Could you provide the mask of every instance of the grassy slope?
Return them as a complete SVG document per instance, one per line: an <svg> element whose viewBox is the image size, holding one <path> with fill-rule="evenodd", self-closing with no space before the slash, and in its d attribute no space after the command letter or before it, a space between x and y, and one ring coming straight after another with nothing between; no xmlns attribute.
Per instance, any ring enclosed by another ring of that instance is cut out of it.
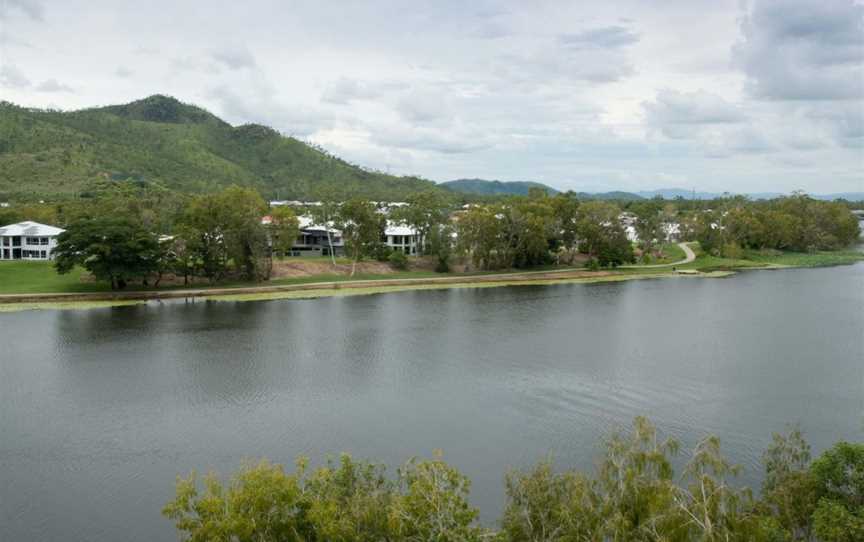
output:
<svg viewBox="0 0 864 542"><path fill-rule="evenodd" d="M156 96L127 105L71 112L32 111L9 104L0 104L0 193L23 198L78 193L91 181L100 178L141 178L183 191L205 191L233 184L253 185L263 191L265 195L292 198L309 197L322 187L337 189L342 195L361 195L375 199L404 198L407 194L435 187L434 183L415 178L403 178L365 170L290 137L285 137L266 127L255 125L233 127L200 108L180 103L170 98Z"/></svg>

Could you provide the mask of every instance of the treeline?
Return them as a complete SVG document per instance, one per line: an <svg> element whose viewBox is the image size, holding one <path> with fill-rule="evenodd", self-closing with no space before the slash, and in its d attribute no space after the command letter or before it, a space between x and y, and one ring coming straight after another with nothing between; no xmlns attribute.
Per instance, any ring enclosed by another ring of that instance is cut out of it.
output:
<svg viewBox="0 0 864 542"><path fill-rule="evenodd" d="M751 202L741 198L732 198L722 201L719 208L693 213L683 222L693 239L698 240L704 251L734 258L740 257L743 249L770 249L809 252L820 250L834 250L848 246L857 241L860 234L858 220L844 203L819 201L800 194L768 201Z"/></svg>
<svg viewBox="0 0 864 542"><path fill-rule="evenodd" d="M716 209L680 209L676 203L658 199L627 203L626 210L614 202L581 200L572 192L549 195L542 190L532 189L528 196L513 196L499 201L462 205L459 200L437 189L408 194L401 206L386 207L362 198L343 199L338 191L322 188L315 199L320 203L296 211L313 217L315 223L340 232L346 253L355 264L366 257L390 262L400 270L408 265L403 254L393 254L382 242L388 219L416 230L420 254L435 258L437 271L447 272L455 262L481 270L534 267L555 264L613 267L640 260L648 264L663 256L663 244L674 240L698 241L706 253L731 258L748 258L753 251L782 250L805 252L840 249L856 242L860 236L858 220L843 203L818 201L800 194L774 200L754 202L735 197L718 201ZM140 180L91 183L82 197L49 204L29 204L0 209L0 224L32 220L67 228L56 253L58 270L65 273L78 264L118 289L133 281L158 285L165 275L183 277L184 285L197 277L214 283L230 279L249 281L268 280L274 255L287 254L298 234L298 217L287 206L271 209L255 189L233 185L221 191L194 195L176 192L157 183ZM270 224L261 224L262 216L272 215Z"/></svg>
<svg viewBox="0 0 864 542"><path fill-rule="evenodd" d="M810 449L798 430L776 435L763 457L765 475L760 499L755 498L749 489L733 485L739 469L722 456L718 438L709 436L697 444L680 474L672 466L681 446L673 439L663 439L648 421L638 417L629 432L614 435L603 444L603 454L594 473L555 469L548 459L528 469L512 471L505 476L507 504L495 530L478 524L478 510L469 504L470 480L436 454L433 460L412 459L390 476L382 464L354 460L347 455L312 470L305 458L299 459L293 473L265 461L246 465L226 483L211 473L200 483L195 474L178 480L175 498L164 507L163 514L173 520L183 539L193 541L229 540L242 541L482 541L516 542L639 541L773 542L790 541L859 542L864 539L864 444L840 442L811 462Z"/></svg>
<svg viewBox="0 0 864 542"><path fill-rule="evenodd" d="M570 262L576 253L587 254L598 266L614 266L634 261L634 251L619 216L622 210L614 203L598 201L580 202L573 193L558 194L551 197L541 190L532 190L529 196L510 198L501 203L473 205L457 216L456 227L459 248L478 269L496 269L512 267L528 267L558 262Z"/></svg>

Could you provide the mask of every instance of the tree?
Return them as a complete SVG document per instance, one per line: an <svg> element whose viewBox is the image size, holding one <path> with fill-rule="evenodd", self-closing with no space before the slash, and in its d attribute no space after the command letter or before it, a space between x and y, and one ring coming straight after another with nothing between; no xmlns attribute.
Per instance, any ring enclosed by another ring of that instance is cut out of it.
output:
<svg viewBox="0 0 864 542"><path fill-rule="evenodd" d="M633 208L637 217L634 226L638 237L638 241L644 255L649 255L656 243L665 241L666 233L663 212L664 203L661 197L659 201L657 198L635 205Z"/></svg>
<svg viewBox="0 0 864 542"><path fill-rule="evenodd" d="M160 249L157 237L129 218L108 218L84 219L70 224L65 232L58 237L58 244L54 251L56 271L61 274L69 273L74 267L79 265L85 268L98 280L105 280L110 283L112 290L125 288L131 280L146 280L149 274L157 270Z"/></svg>
<svg viewBox="0 0 864 542"><path fill-rule="evenodd" d="M579 238L579 246L581 251L591 256L597 256L600 247L611 231L621 228L619 217L620 210L615 204L599 201L590 201L582 204L579 209L576 228Z"/></svg>
<svg viewBox="0 0 864 542"><path fill-rule="evenodd" d="M441 226L432 229L429 235L429 244L431 253L436 257L436 272L445 273L450 272L450 261L453 251L453 235L455 230L453 226L449 224L442 224Z"/></svg>
<svg viewBox="0 0 864 542"><path fill-rule="evenodd" d="M526 199L520 198L514 199L503 208L503 216L506 240L505 251L507 264L517 267L526 267L547 263L549 259L550 249L556 245L559 237L557 224L552 206L548 202L549 198L545 196L545 191L539 190L534 192L534 197Z"/></svg>
<svg viewBox="0 0 864 542"><path fill-rule="evenodd" d="M393 219L402 222L416 230L418 238L418 249L423 255L428 253L431 232L446 222L451 205L448 199L441 192L430 190L411 195L406 198L407 206L396 209L393 214Z"/></svg>
<svg viewBox="0 0 864 542"><path fill-rule="evenodd" d="M817 501L817 487L816 480L808 468L811 457L809 444L805 441L799 428L793 427L787 434L773 433L771 443L763 456L763 463L765 470L765 477L762 488L762 501L760 505L766 514L776 518L778 525L788 533L793 540L811 540L812 517Z"/></svg>
<svg viewBox="0 0 864 542"><path fill-rule="evenodd" d="M365 200L357 199L352 199L345 202L340 206L337 217L337 223L342 231L346 248L352 259L351 277L355 275L356 265L365 255L370 255L381 242L385 230L386 220L385 216L379 212L375 205Z"/></svg>
<svg viewBox="0 0 864 542"><path fill-rule="evenodd" d="M188 542L207 542L218 540L252 541L257 540L277 540L289 542L306 542L309 526L302 518L303 494L300 480L306 463L299 463L300 476L293 474L286 474L281 466L264 461L256 465L246 464L226 486L213 473L205 477L203 490L199 490L195 472L185 479L177 478L176 497L163 508L163 515L174 521L178 530L186 533Z"/></svg>
<svg viewBox="0 0 864 542"><path fill-rule="evenodd" d="M814 515L813 530L817 537L825 542L852 542L864 539L864 444L856 444L840 441L814 461L810 469L815 479L818 502Z"/></svg>
<svg viewBox="0 0 864 542"><path fill-rule="evenodd" d="M182 232L186 237L185 241L189 249L195 252L202 272L212 283L222 279L229 273L229 265L233 263L235 273L246 280L259 280L269 278L271 259L266 230L261 221L267 205L257 192L249 188L233 186L217 193L197 196L190 203L182 220Z"/></svg>
<svg viewBox="0 0 864 542"><path fill-rule="evenodd" d="M267 228L270 238L273 250L284 255L290 252L299 234L299 220L293 210L286 206L280 206L271 209L271 222Z"/></svg>
<svg viewBox="0 0 864 542"><path fill-rule="evenodd" d="M327 235L329 251L332 267L336 267L335 253L332 240L331 227L338 218L339 210L339 205L333 190L323 189L318 192L319 205L310 207L309 211L315 223L325 228Z"/></svg>
<svg viewBox="0 0 864 542"><path fill-rule="evenodd" d="M499 217L500 208L489 206L476 206L468 209L460 218L457 226L460 248L469 255L474 266L481 269L492 269L498 266L503 260L502 255L505 247L504 226L503 220Z"/></svg>
<svg viewBox="0 0 864 542"><path fill-rule="evenodd" d="M396 525L395 539L435 542L474 542L482 539L483 531L476 523L479 512L468 503L468 497L470 490L470 480L454 468L444 463L439 452L433 460L410 460L399 470L400 496L394 501L391 517Z"/></svg>
<svg viewBox="0 0 864 542"><path fill-rule="evenodd" d="M561 244L565 250L570 251L576 249L579 237L578 230L579 209L580 203L575 193L568 191L569 192L556 194L550 201L555 219L560 233L560 240Z"/></svg>
<svg viewBox="0 0 864 542"><path fill-rule="evenodd" d="M309 474L305 457L298 459L296 471L288 474L281 466L264 461L257 464L246 464L224 485L214 474L207 475L200 490L196 473L177 481L175 497L162 510L189 542L205 542L220 540L244 542L269 541L306 542L374 542L385 541L472 542L489 535L476 522L478 512L467 501L470 483L466 477L437 456L431 460L411 460L399 469L395 480L388 479L384 465L352 460L350 456L343 454L338 461L328 460L326 465Z"/></svg>

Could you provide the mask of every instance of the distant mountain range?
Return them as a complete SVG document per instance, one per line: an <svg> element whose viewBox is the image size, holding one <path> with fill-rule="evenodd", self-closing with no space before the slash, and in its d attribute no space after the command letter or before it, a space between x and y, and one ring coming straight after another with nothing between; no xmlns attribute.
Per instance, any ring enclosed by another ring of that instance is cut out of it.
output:
<svg viewBox="0 0 864 542"><path fill-rule="evenodd" d="M522 181L506 181L475 179L460 179L439 184L444 187L457 192L480 195L527 195L530 188L540 188L545 190L550 194L555 194L560 191L540 182ZM577 196L582 199L598 199L628 201L654 198L658 196L670 200L680 197L686 199L701 199L708 200L722 197L724 193L695 191L678 188L664 188L655 190L634 192L617 191L603 192L577 192ZM850 201L864 201L864 192L846 192L844 193L818 194L810 194L814 199L827 200L844 199ZM789 194L778 192L765 192L744 194L752 199L771 199Z"/></svg>
<svg viewBox="0 0 864 542"><path fill-rule="evenodd" d="M680 197L687 199L704 199L709 200L721 197L725 194L714 192L702 192L677 188L666 188L654 190L637 192L640 197L648 199L660 196L666 199L674 199ZM817 194L809 194L813 199L826 200L844 199L850 201L864 201L864 192L845 192L841 193ZM752 199L771 199L789 195L789 193L775 192L746 193L745 195Z"/></svg>
<svg viewBox="0 0 864 542"><path fill-rule="evenodd" d="M450 190L461 193L483 195L516 195L523 196L528 194L531 188L539 188L545 190L550 194L559 193L555 189L539 182L523 181L516 181L504 182L496 180L485 180L484 179L461 179L440 183L440 185Z"/></svg>
<svg viewBox="0 0 864 542"><path fill-rule="evenodd" d="M529 181L503 181L478 179L461 179L440 183L441 186L453 191L466 194L483 195L504 195L523 196L528 194L531 188L541 188L551 195L558 194L558 190L542 183ZM639 195L627 192L613 191L612 192L594 193L580 192L576 195L582 199L627 200L635 200L642 199Z"/></svg>

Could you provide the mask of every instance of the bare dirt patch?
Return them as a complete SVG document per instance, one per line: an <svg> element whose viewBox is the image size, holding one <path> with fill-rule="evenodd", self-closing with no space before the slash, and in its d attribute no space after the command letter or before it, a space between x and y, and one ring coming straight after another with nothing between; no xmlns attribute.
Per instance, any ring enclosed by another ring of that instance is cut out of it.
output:
<svg viewBox="0 0 864 542"><path fill-rule="evenodd" d="M347 276L351 274L352 264L338 263L334 267L332 263L321 261L305 261L301 258L273 261L271 279L290 278L299 278L326 275L342 275ZM383 275L396 273L388 263L373 261L360 261L356 267L356 274L370 274Z"/></svg>

